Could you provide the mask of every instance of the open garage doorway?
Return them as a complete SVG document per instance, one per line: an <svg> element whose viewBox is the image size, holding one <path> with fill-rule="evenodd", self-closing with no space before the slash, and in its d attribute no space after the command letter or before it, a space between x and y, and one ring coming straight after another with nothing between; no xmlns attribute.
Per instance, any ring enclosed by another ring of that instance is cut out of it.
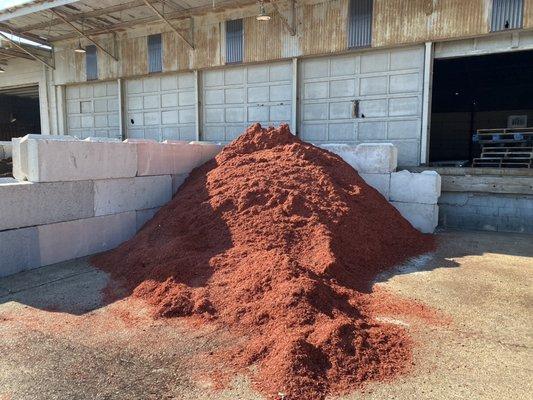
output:
<svg viewBox="0 0 533 400"><path fill-rule="evenodd" d="M531 168L533 132L533 60L533 51L518 52L435 60L434 67L432 107L429 156L431 165L442 166L509 167L522 167Z"/></svg>
<svg viewBox="0 0 533 400"><path fill-rule="evenodd" d="M40 113L39 102L39 90L38 85L9 88L0 88L0 141L9 141L14 137L20 137L32 133L37 134L41 133Z"/></svg>

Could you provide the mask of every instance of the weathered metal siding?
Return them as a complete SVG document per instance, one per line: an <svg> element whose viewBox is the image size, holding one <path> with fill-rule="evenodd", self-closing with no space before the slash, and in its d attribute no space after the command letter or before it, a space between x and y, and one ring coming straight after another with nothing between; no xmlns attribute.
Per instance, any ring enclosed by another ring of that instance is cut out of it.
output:
<svg viewBox="0 0 533 400"><path fill-rule="evenodd" d="M121 41L120 61L121 65L121 76L128 76L143 75L148 73L148 55L147 36L139 36L141 37L125 38Z"/></svg>
<svg viewBox="0 0 533 400"><path fill-rule="evenodd" d="M533 0L525 0L524 3L524 16L523 27L529 29L533 28Z"/></svg>
<svg viewBox="0 0 533 400"><path fill-rule="evenodd" d="M332 0L332 1L316 4L304 4L301 8L301 14L300 16L302 23L298 25L298 33L300 40L300 46L302 54L306 55L319 54L347 50L347 28L348 0Z"/></svg>
<svg viewBox="0 0 533 400"><path fill-rule="evenodd" d="M486 0L441 0L437 1L429 0L374 0L373 47L388 46L400 44L447 39L485 34L489 32L488 21L488 14L490 7L490 2Z"/></svg>
<svg viewBox="0 0 533 400"><path fill-rule="evenodd" d="M212 66L217 66L222 64L221 51L221 23L218 22L214 23L207 23L204 25L200 25L195 31L195 49L192 65L193 68L204 68Z"/></svg>
<svg viewBox="0 0 533 400"><path fill-rule="evenodd" d="M273 15L270 21L266 23L261 21L257 21L254 16L243 19L245 36L244 45L244 62L250 62L262 61L269 59L277 59L282 58L283 50L283 43L282 39L285 35L283 33L284 28L278 15Z"/></svg>
<svg viewBox="0 0 533 400"><path fill-rule="evenodd" d="M163 71L172 71L185 70L191 68L191 61L193 57L193 52L181 38L179 38L177 34L173 32L163 32L162 37L163 49L162 53L163 57Z"/></svg>

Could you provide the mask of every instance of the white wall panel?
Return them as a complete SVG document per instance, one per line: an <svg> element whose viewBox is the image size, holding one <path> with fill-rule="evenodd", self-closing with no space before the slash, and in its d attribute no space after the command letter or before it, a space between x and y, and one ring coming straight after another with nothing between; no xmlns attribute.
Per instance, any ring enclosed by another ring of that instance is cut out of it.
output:
<svg viewBox="0 0 533 400"><path fill-rule="evenodd" d="M248 126L253 123L258 122L265 126L291 122L292 92L292 62L281 62L279 63L244 66L233 66L222 69L203 71L202 76L202 139L212 141L230 141L236 138Z"/></svg>
<svg viewBox="0 0 533 400"><path fill-rule="evenodd" d="M195 140L196 122L195 105L196 101L195 80L194 72L178 73L166 75L157 75L125 81L125 116L126 136L132 138L139 138L154 139L159 141L166 140Z"/></svg>
<svg viewBox="0 0 533 400"><path fill-rule="evenodd" d="M115 81L107 82L96 82L77 85L68 85L65 90L66 114L66 119L67 133L83 139L92 136L116 138L121 138L119 108L118 83Z"/></svg>
<svg viewBox="0 0 533 400"><path fill-rule="evenodd" d="M422 46L414 48L406 48L383 51L372 51L339 56L305 59L300 62L299 75L300 88L299 121L299 135L305 140L317 143L338 142L350 143L373 142L391 142L398 145L401 150L399 156L401 165L418 165L421 127L424 51ZM359 117L354 116L353 101L359 101Z"/></svg>

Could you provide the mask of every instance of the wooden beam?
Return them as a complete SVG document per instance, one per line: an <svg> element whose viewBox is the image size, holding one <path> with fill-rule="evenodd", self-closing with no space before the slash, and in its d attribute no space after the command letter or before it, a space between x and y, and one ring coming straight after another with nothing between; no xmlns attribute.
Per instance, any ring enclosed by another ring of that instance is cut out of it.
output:
<svg viewBox="0 0 533 400"><path fill-rule="evenodd" d="M160 20L166 23L193 51L195 46L191 43L189 41L182 33L167 20L163 14L159 12L155 6L148 1L150 0L144 0L145 4L158 16Z"/></svg>
<svg viewBox="0 0 533 400"><path fill-rule="evenodd" d="M48 67L52 69L56 69L55 68L52 64L50 64L46 61L35 55L23 46L19 44L15 41L10 38L2 32L0 30L0 37L3 37L13 45L36 60Z"/></svg>
<svg viewBox="0 0 533 400"><path fill-rule="evenodd" d="M116 61L118 61L118 58L98 43L92 39L86 34L83 32L72 23L66 19L64 16L53 9L48 10L50 11L60 18L64 22L69 25L81 36L85 38L95 45L97 47L106 54L108 55Z"/></svg>
<svg viewBox="0 0 533 400"><path fill-rule="evenodd" d="M282 23L286 28L289 32L291 36L295 36L296 34L295 23L295 5L294 0L290 0L291 14L291 23L289 23L287 19L281 12L276 2L275 1L271 1L272 6L280 17L282 21Z"/></svg>

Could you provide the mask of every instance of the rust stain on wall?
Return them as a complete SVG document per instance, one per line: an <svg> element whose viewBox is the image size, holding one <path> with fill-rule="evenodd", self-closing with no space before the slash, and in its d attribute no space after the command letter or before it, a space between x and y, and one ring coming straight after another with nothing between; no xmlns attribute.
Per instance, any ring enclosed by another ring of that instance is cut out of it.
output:
<svg viewBox="0 0 533 400"><path fill-rule="evenodd" d="M373 37L373 46L376 47L464 37L485 34L489 32L488 19L488 8L491 4L485 0L391 0L374 0Z"/></svg>
<svg viewBox="0 0 533 400"><path fill-rule="evenodd" d="M124 38L121 42L121 63L122 69L121 74L122 76L143 75L148 73L147 39L145 35L140 37L130 38Z"/></svg>
<svg viewBox="0 0 533 400"><path fill-rule="evenodd" d="M272 14L270 21L266 23L261 21L257 21L255 17L249 17L244 19L243 23L244 35L244 62L262 61L272 59L278 59L282 57L282 31L284 30L281 19L278 14Z"/></svg>
<svg viewBox="0 0 533 400"><path fill-rule="evenodd" d="M213 23L211 24L201 26L195 30L195 47L193 68L205 68L211 66L216 66L221 65L220 42L220 23Z"/></svg>
<svg viewBox="0 0 533 400"><path fill-rule="evenodd" d="M325 53L345 50L347 47L347 26L348 0L334 0L318 4L304 5L301 8L301 22L298 26L300 42L300 47L304 55Z"/></svg>
<svg viewBox="0 0 533 400"><path fill-rule="evenodd" d="M533 28L533 0L525 0L524 3L524 14L523 27L529 29Z"/></svg>
<svg viewBox="0 0 533 400"><path fill-rule="evenodd" d="M174 71L188 69L190 68L190 63L193 55L193 51L188 46L175 32L164 32L162 35L162 41L163 47L162 51L163 63L163 71Z"/></svg>

